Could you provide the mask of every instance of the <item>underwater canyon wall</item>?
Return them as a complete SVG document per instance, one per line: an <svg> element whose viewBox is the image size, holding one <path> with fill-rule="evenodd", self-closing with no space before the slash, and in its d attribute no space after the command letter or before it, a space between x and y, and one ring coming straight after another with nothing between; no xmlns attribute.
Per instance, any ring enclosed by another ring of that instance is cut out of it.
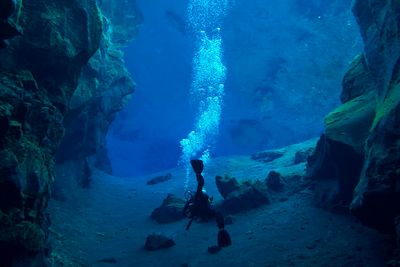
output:
<svg viewBox="0 0 400 267"><path fill-rule="evenodd" d="M308 176L318 180L316 191L319 204L330 209L340 208L350 210L366 224L386 232L394 232L396 218L400 215L400 103L400 2L391 0L379 1L356 0L353 5L353 12L360 27L361 34L365 45L363 54L355 58L343 80L343 90L341 96L342 104L325 118L326 131L319 141L315 154L308 160Z"/></svg>
<svg viewBox="0 0 400 267"><path fill-rule="evenodd" d="M55 158L57 150L60 161L83 159L101 150L105 133L114 113L122 107L127 95L132 92L133 83L123 65L121 48L122 44L131 40L136 33L136 27L140 20L140 14L133 3L127 1L63 0L51 0L41 1L27 0L21 1L6 0L1 3L3 12L3 5L7 5L8 14L0 14L0 39L2 46L0 50L0 222L0 261L3 266L44 266L50 251L47 240L50 222L46 210L55 177ZM115 5L127 7L119 11L130 12L125 17L115 13ZM69 142L69 146L62 145Z"/></svg>
<svg viewBox="0 0 400 267"><path fill-rule="evenodd" d="M142 16L135 2L124 0L108 1L98 0L98 4L103 15L103 32L99 49L89 61L82 71L78 86L71 98L68 112L64 119L66 131L56 158L58 163L62 164L66 162L73 163L78 182L83 186L88 186L89 181L88 162L91 157L96 167L111 174L111 166L109 162L105 145L105 137L109 127L117 112L121 110L129 100L135 86L130 74L125 67L123 49L136 35Z"/></svg>

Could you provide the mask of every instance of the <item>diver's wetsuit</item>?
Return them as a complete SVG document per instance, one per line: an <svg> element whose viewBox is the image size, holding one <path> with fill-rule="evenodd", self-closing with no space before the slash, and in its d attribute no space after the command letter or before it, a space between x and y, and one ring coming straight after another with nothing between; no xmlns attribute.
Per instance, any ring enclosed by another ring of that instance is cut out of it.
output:
<svg viewBox="0 0 400 267"><path fill-rule="evenodd" d="M203 162L200 160L192 160L191 163L194 170L196 174L197 185L197 189L195 195L190 198L186 204L183 211L184 213L190 220L186 228L187 231L195 218L198 218L205 221L215 217L219 229L218 240L218 247L224 247L231 245L231 240L229 235L224 228L225 227L223 215L219 212L215 210L211 207L211 201L208 195L203 192L204 183L204 179L201 174L203 170Z"/></svg>

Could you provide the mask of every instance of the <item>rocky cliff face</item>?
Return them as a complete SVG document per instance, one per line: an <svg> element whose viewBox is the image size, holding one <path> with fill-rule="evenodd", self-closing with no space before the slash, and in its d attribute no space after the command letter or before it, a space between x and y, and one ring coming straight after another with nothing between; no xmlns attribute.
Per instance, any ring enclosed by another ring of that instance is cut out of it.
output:
<svg viewBox="0 0 400 267"><path fill-rule="evenodd" d="M122 55L119 49L121 44L135 34L137 22L136 12L128 16L131 20L113 20L111 11L118 1L72 0L53 0L41 1L27 0L13 1L4 1L15 5L7 16L1 14L0 37L3 49L0 50L0 222L0 262L6 266L30 266L35 262L40 266L44 266L43 260L46 256L46 239L49 223L46 209L54 179L55 156L65 132L64 142L79 140L74 146L61 153L63 159L71 158L71 152L79 151L78 155L83 157L91 153L97 152L113 113L121 108L124 97L132 91L132 82L123 66ZM113 34L112 27L121 27L124 22L130 23L125 35ZM3 35L8 24L19 30L20 36ZM86 139L81 140L81 131L77 132L78 124ZM84 145L92 149L83 148L85 140L92 140ZM105 64L111 65L106 69Z"/></svg>
<svg viewBox="0 0 400 267"><path fill-rule="evenodd" d="M317 187L320 195L319 203L325 202L325 206L341 205L347 207L365 223L384 231L394 231L395 218L400 215L400 108L400 2L391 0L379 1L372 1L356 0L353 6L353 11L359 24L365 46L364 53L354 60L343 80L342 104L325 118L326 134L320 141L320 145L314 157L310 159L308 167L309 176L319 180ZM321 181L332 181L336 189L321 189ZM329 174L323 172L330 168Z"/></svg>
<svg viewBox="0 0 400 267"><path fill-rule="evenodd" d="M122 0L115 1L98 1L100 9L103 14L103 24L104 28L99 49L84 68L80 77L78 86L71 98L68 111L64 119L66 132L57 155L57 163L74 162L77 169L78 182L83 186L88 186L90 172L85 171L89 158L94 157L95 166L111 173L111 168L109 164L105 147L105 136L116 112L120 111L130 98L134 88L134 83L124 65L122 49L132 40L137 32L137 27L142 18L135 2Z"/></svg>

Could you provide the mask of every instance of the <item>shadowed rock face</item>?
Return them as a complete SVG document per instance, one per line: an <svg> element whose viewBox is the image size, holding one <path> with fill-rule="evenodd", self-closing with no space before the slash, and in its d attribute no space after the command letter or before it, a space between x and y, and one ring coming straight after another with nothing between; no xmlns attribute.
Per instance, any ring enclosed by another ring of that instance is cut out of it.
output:
<svg viewBox="0 0 400 267"><path fill-rule="evenodd" d="M400 55L400 1L356 1L353 8L354 13L358 20L365 45L365 55L370 73L375 83L377 102L374 119L371 126L369 135L366 141L365 152L365 161L359 182L356 188L351 208L366 223L383 230L394 230L394 218L400 214L400 174L399 170L400 162Z"/></svg>
<svg viewBox="0 0 400 267"><path fill-rule="evenodd" d="M111 173L111 167L109 163L105 146L105 137L109 127L117 112L121 110L130 98L135 86L130 74L126 69L124 64L122 48L132 40L137 32L138 25L142 19L141 15L134 1L97 1L104 16L102 19L104 28L99 50L95 54L84 68L80 76L78 86L71 98L68 111L64 119L64 124L66 131L57 154L57 162L62 163L69 161L75 161L77 169L81 169L82 163L88 158L94 156L96 167ZM88 177L78 177L80 182Z"/></svg>
<svg viewBox="0 0 400 267"><path fill-rule="evenodd" d="M359 174L355 172L346 179L357 181L342 189L338 193L344 190L353 191L352 197L348 200L342 199L363 222L386 232L394 232L394 218L400 214L400 123L400 2L388 0L383 1L363 0L354 1L353 11L359 24L361 33L365 44L364 54L354 60L343 80L342 105L326 117L326 135L325 142L330 143L330 148L314 158L314 163L322 163L327 157L333 159L329 164L334 166L339 173L345 172L346 165L339 164L350 155L344 151L350 150L354 151L354 159L361 157L361 168ZM308 167L311 173L323 173L330 167L322 164L318 167L310 161ZM321 179L323 175L310 175ZM339 154L341 146L343 154Z"/></svg>
<svg viewBox="0 0 400 267"><path fill-rule="evenodd" d="M43 1L25 0L17 2L16 11L7 21L21 30L22 35L9 39L9 46L0 50L0 231L0 262L6 266L44 266L45 256L46 238L50 221L45 213L50 191L55 179L54 170L54 158L64 134L67 141L78 140L73 148L65 149L64 159L82 160L83 173L88 173L86 156L100 151L108 125L113 120L113 114L122 107L127 95L132 92L133 83L124 67L120 50L123 40L128 42L136 32L138 21L135 5L131 3L132 9L128 9L128 2L124 1L126 13L132 11L128 20L116 15L117 19L112 19L112 10L116 5L121 6L117 1L73 0L49 0ZM115 36L107 35L111 27L123 27L124 22L128 24L122 35ZM79 135L83 129L83 136ZM82 147L84 142L89 143Z"/></svg>

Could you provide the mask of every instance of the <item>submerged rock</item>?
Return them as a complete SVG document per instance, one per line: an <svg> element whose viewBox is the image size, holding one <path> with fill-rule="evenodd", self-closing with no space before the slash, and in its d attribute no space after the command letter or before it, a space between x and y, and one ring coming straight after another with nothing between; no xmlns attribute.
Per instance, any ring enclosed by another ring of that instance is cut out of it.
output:
<svg viewBox="0 0 400 267"><path fill-rule="evenodd" d="M369 137L367 145L367 154L359 182L354 192L354 197L351 206L352 211L367 224L386 232L393 232L395 218L400 215L400 141L400 103L398 103L396 108L387 114L383 120L379 123Z"/></svg>
<svg viewBox="0 0 400 267"><path fill-rule="evenodd" d="M124 68L122 60L114 60L116 67L106 75L107 83L98 83L99 74L110 69L101 64L107 61L91 60L92 55L106 54L107 47L111 47L111 40L103 40L105 32L122 32L103 28L108 21L99 7L100 1L18 1L18 14L12 15L16 1L6 0L0 2L0 46L5 45L2 39L7 39L22 31L22 35L9 40L9 47L0 51L0 151L2 158L0 162L0 210L11 219L14 227L8 228L0 223L0 232L8 231L13 238L9 240L1 240L1 247L11 248L12 253L6 253L7 260L27 262L24 266L33 266L29 261L33 254L44 255L42 248L48 234L47 227L46 210L52 185L56 180L54 173L54 156L58 150L67 159L78 160L83 174L87 178L88 170L86 160L99 151L104 137L116 111L120 110L127 95L126 91L132 92L132 87L124 87L128 84L133 84L128 78L127 71L117 75L118 71ZM76 90L82 79L89 71L92 75L90 82L98 91ZM65 132L65 127L69 128L69 119L76 125L68 130L67 144L58 149ZM114 91L107 91L100 85L110 85ZM118 54L107 51L108 58L114 58ZM107 4L117 5L115 1L103 1ZM137 27L137 23L131 23L128 28ZM0 262L3 262L4 250L0 255ZM4 6L12 3L11 9ZM88 62L93 63L90 67L86 67ZM82 68L88 71L82 75ZM46 266L39 263L34 266ZM120 20L128 16L120 16ZM76 98L86 100L80 102ZM94 68L98 73L91 72ZM83 185L88 184L85 179ZM100 56L95 58L105 59Z"/></svg>
<svg viewBox="0 0 400 267"><path fill-rule="evenodd" d="M346 210L350 206L351 211L364 223L385 232L395 233L395 218L400 215L400 174L399 170L400 162L400 114L400 2L387 0L377 1L355 0L353 4L353 12L357 20L365 46L363 54L354 60L343 80L342 104L325 118L326 134L320 138L315 154L308 161L307 172L308 176L316 181L314 189L319 203L329 207L341 206Z"/></svg>
<svg viewBox="0 0 400 267"><path fill-rule="evenodd" d="M19 246L22 246L27 252L32 253L38 253L44 247L45 241L45 234L43 230L36 224L31 223L27 221L23 221L15 226L16 231L15 232L15 238Z"/></svg>
<svg viewBox="0 0 400 267"><path fill-rule="evenodd" d="M94 158L94 166L110 174L112 173L111 164L107 156L106 136L109 128L117 112L121 111L130 99L135 88L135 84L125 66L123 48L135 38L138 26L142 20L142 16L135 1L103 0L93 1L101 13L102 31L98 49L81 71L78 85L72 95L69 103L68 110L63 122L66 130L57 155L57 163L62 163L69 161L83 160L90 157Z"/></svg>
<svg viewBox="0 0 400 267"><path fill-rule="evenodd" d="M300 150L295 153L294 162L294 164L299 164L307 161L308 157L313 153L315 149L314 147L311 147L304 150Z"/></svg>
<svg viewBox="0 0 400 267"><path fill-rule="evenodd" d="M159 223L164 224L173 222L178 221L184 218L183 211L183 207L185 206L186 202L186 201L177 197L172 194L168 194L166 198L163 201L160 207L156 208L151 214L151 218L158 222Z"/></svg>
<svg viewBox="0 0 400 267"><path fill-rule="evenodd" d="M340 97L341 102L345 103L349 101L367 93L375 89L370 72L368 70L368 66L364 53L356 57L351 64L343 79L342 86L342 91Z"/></svg>
<svg viewBox="0 0 400 267"><path fill-rule="evenodd" d="M162 249L166 249L171 247L175 245L175 244L174 240L170 238L163 235L153 233L153 234L148 235L145 242L144 248L149 251L153 251Z"/></svg>
<svg viewBox="0 0 400 267"><path fill-rule="evenodd" d="M316 205L331 210L339 211L347 208L352 199L353 191L358 181L361 172L363 161L363 157L359 154L351 147L342 143L328 139L325 135L322 135L318 142L314 153L308 160L306 178L316 181L314 188Z"/></svg>
<svg viewBox="0 0 400 267"><path fill-rule="evenodd" d="M229 213L235 213L244 211L256 208L262 205L270 203L267 193L265 184L264 187L261 182L254 182L246 181L239 183L236 178L225 175L224 177L220 176L216 176L216 183L218 190L224 199L221 204L221 208L224 212Z"/></svg>
<svg viewBox="0 0 400 267"><path fill-rule="evenodd" d="M16 1L14 0L4 0L0 2L0 49L4 48L8 45L7 44L5 40L16 36L20 34L20 32L17 28L17 27L14 23L9 21L8 18L15 12L16 6Z"/></svg>
<svg viewBox="0 0 400 267"><path fill-rule="evenodd" d="M281 174L275 171L270 171L266 179L266 182L269 189L276 191L282 189L284 185L282 182L282 178Z"/></svg>
<svg viewBox="0 0 400 267"><path fill-rule="evenodd" d="M240 187L240 185L236 179L237 178L231 177L227 176L221 177L223 176L216 176L215 181L216 179L216 185L219 192L222 196L224 198L225 198L231 193L234 191L238 190Z"/></svg>
<svg viewBox="0 0 400 267"><path fill-rule="evenodd" d="M238 189L233 191L226 196L223 201L221 205L222 210L227 213L236 213L245 211L260 207L260 206L271 203L265 190L261 185L261 183L242 183Z"/></svg>
<svg viewBox="0 0 400 267"><path fill-rule="evenodd" d="M284 154L284 152L276 151L266 151L257 153L251 155L251 159L263 162L271 162L283 156Z"/></svg>
<svg viewBox="0 0 400 267"><path fill-rule="evenodd" d="M353 11L360 26L361 35L365 44L364 54L366 59L368 71L373 78L373 85L377 104L375 109L373 121L368 130L369 135L365 147L365 161L359 182L354 192L354 197L350 208L364 223L386 232L393 232L395 218L400 215L400 175L399 171L400 161L400 128L400 49L399 45L400 39L400 2L385 0L378 4L356 0L353 7ZM369 86L366 82L363 86Z"/></svg>
<svg viewBox="0 0 400 267"><path fill-rule="evenodd" d="M154 184L162 183L171 179L172 179L172 175L171 173L167 173L167 174L160 176L155 177L146 182L147 185L156 185Z"/></svg>

